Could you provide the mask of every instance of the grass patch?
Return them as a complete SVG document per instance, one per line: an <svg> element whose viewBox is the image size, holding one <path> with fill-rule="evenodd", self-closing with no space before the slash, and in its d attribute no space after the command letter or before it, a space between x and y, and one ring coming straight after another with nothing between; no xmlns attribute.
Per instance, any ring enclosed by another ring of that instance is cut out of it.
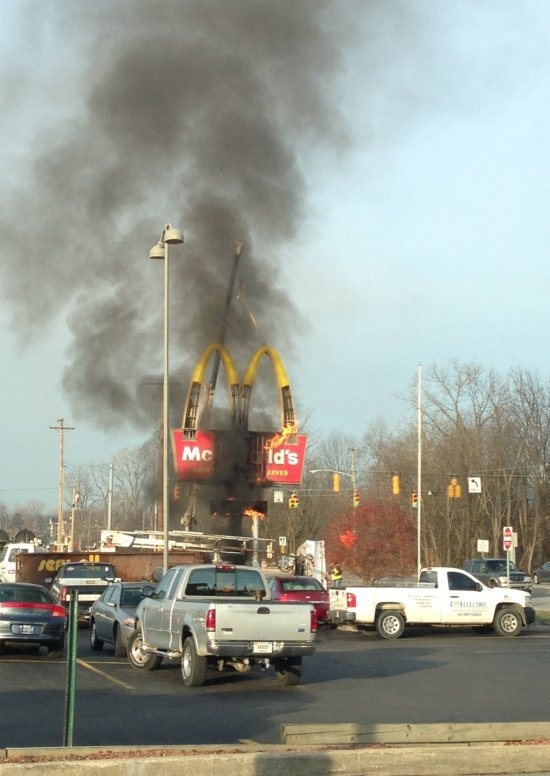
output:
<svg viewBox="0 0 550 776"><path fill-rule="evenodd" d="M537 611L534 624L539 625L550 625L550 611Z"/></svg>

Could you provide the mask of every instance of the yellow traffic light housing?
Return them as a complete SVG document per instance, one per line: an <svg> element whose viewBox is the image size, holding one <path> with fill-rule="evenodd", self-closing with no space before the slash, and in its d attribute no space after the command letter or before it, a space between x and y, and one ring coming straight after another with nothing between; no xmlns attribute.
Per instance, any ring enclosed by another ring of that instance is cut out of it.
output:
<svg viewBox="0 0 550 776"><path fill-rule="evenodd" d="M418 495L416 491L413 491L411 495L411 504L412 508L418 508Z"/></svg>
<svg viewBox="0 0 550 776"><path fill-rule="evenodd" d="M353 495L353 507L356 508L360 505L360 495L358 490L354 490Z"/></svg>
<svg viewBox="0 0 550 776"><path fill-rule="evenodd" d="M458 483L457 477L453 476L450 483L447 488L447 497L452 499L461 497L461 487Z"/></svg>
<svg viewBox="0 0 550 776"><path fill-rule="evenodd" d="M391 479L392 489L393 496L394 495L399 495L400 493L400 479L398 475L394 474Z"/></svg>
<svg viewBox="0 0 550 776"><path fill-rule="evenodd" d="M333 472L333 491L335 492L339 492L340 490L340 474L336 472Z"/></svg>

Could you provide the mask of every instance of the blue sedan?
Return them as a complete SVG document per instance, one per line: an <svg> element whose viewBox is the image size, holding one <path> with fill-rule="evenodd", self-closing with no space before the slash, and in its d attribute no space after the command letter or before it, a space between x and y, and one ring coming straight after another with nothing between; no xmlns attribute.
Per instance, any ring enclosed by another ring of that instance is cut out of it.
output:
<svg viewBox="0 0 550 776"><path fill-rule="evenodd" d="M122 657L127 655L127 647L128 637L134 630L136 608L143 597L141 590L145 582L116 582L109 585L98 599L94 601L90 609L90 644L93 651L102 650L105 643L114 646L115 656Z"/></svg>
<svg viewBox="0 0 550 776"><path fill-rule="evenodd" d="M66 631L67 615L64 607L56 603L48 590L41 585L28 583L6 582L0 584L0 652L9 644L27 644L47 647L49 652L60 658L63 653Z"/></svg>

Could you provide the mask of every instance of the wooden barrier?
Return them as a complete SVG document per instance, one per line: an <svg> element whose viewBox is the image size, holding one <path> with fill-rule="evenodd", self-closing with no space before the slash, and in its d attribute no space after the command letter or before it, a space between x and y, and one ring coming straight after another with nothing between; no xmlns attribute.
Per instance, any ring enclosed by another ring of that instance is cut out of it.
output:
<svg viewBox="0 0 550 776"><path fill-rule="evenodd" d="M319 724L282 724L281 729L281 743L285 745L348 744L403 744L496 742L546 740L550 742L550 722L520 722L498 723L466 723L400 724L382 723L370 725L362 725L353 723Z"/></svg>

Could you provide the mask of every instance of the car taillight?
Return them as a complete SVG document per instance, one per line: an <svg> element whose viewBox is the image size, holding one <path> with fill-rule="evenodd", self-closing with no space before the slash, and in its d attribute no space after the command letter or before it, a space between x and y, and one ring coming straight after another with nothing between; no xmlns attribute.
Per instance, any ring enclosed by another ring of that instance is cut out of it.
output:
<svg viewBox="0 0 550 776"><path fill-rule="evenodd" d="M289 599L289 594L287 593L281 593L279 597L279 600L282 601L288 601Z"/></svg>
<svg viewBox="0 0 550 776"><path fill-rule="evenodd" d="M310 629L312 633L313 633L317 632L318 628L318 621L317 614L315 608L312 607L310 611Z"/></svg>
<svg viewBox="0 0 550 776"><path fill-rule="evenodd" d="M348 608L355 608L356 606L356 596L354 593L348 592L346 595L346 604Z"/></svg>
<svg viewBox="0 0 550 776"><path fill-rule="evenodd" d="M207 612L205 626L207 631L215 631L216 627L216 611L214 608L210 608Z"/></svg>
<svg viewBox="0 0 550 776"><path fill-rule="evenodd" d="M52 616L55 617L61 617L65 618L67 613L64 607L59 605L55 605L52 609Z"/></svg>

